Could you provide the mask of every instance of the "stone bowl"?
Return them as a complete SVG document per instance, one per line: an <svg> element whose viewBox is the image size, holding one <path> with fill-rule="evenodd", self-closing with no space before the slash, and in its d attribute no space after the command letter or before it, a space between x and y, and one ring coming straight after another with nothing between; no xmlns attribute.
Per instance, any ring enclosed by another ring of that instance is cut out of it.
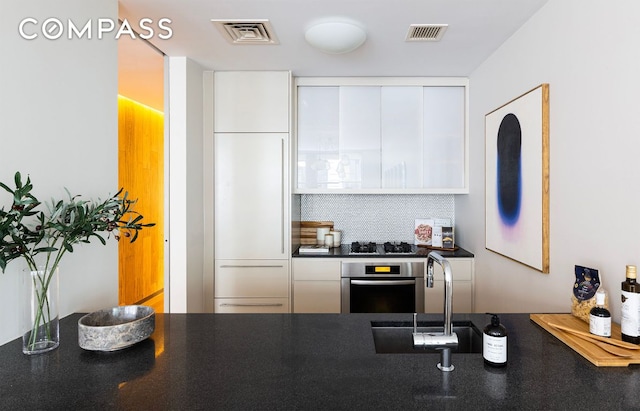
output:
<svg viewBox="0 0 640 411"><path fill-rule="evenodd" d="M155 328L155 310L151 307L140 305L130 305L128 306L120 306L93 312L82 317L78 321L78 342L80 347L86 350L97 351L114 351L126 348L148 338L153 332Z"/></svg>

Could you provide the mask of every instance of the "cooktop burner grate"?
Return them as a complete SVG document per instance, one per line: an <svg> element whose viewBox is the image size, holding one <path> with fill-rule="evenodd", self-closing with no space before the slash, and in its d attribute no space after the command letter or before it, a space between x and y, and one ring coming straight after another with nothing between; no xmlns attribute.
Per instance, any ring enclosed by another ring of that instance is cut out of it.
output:
<svg viewBox="0 0 640 411"><path fill-rule="evenodd" d="M379 254L376 242L351 242L350 254Z"/></svg>
<svg viewBox="0 0 640 411"><path fill-rule="evenodd" d="M414 254L415 252L414 247L406 242L385 242L383 247L385 254Z"/></svg>
<svg viewBox="0 0 640 411"><path fill-rule="evenodd" d="M382 245L379 245L375 242L358 241L351 243L349 254L354 255L369 255L390 254L388 255L397 254L395 255L402 254L410 255L416 253L416 247L413 245L406 242L386 242Z"/></svg>

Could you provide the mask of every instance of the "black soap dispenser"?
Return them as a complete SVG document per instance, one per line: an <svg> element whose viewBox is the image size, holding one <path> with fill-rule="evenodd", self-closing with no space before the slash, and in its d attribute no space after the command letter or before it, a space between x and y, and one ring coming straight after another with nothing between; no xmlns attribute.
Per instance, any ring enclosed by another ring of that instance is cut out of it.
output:
<svg viewBox="0 0 640 411"><path fill-rule="evenodd" d="M483 353L484 363L493 367L503 367L507 365L507 330L501 323L497 314L487 313L487 314L492 316L491 323L486 326L483 331Z"/></svg>

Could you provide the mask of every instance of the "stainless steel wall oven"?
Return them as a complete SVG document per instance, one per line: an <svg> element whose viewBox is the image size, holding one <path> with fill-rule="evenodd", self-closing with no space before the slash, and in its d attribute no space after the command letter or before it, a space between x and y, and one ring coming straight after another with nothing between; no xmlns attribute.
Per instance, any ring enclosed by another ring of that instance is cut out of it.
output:
<svg viewBox="0 0 640 411"><path fill-rule="evenodd" d="M425 305L424 261L377 261L364 261L342 262L341 277L341 313L423 313Z"/></svg>

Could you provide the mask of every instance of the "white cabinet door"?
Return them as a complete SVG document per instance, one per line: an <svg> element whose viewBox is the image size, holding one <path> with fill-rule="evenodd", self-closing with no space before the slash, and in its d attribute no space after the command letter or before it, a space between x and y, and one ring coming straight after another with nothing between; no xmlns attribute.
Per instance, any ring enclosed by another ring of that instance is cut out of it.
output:
<svg viewBox="0 0 640 411"><path fill-rule="evenodd" d="M215 137L215 196L214 200L215 214L215 259L228 259L287 258L286 248L287 242L286 199L285 160L288 134L274 133L216 133Z"/></svg>
<svg viewBox="0 0 640 411"><path fill-rule="evenodd" d="M453 313L474 313L475 311L473 301L474 303L473 294L473 286L472 282L468 281L458 281L454 283L454 290Z"/></svg>
<svg viewBox="0 0 640 411"><path fill-rule="evenodd" d="M340 260L329 260L314 258L293 258L293 313L340 313L341 307L341 264Z"/></svg>
<svg viewBox="0 0 640 411"><path fill-rule="evenodd" d="M298 90L298 187L314 189L347 189L380 188L380 87L305 87Z"/></svg>
<svg viewBox="0 0 640 411"><path fill-rule="evenodd" d="M214 132L288 132L290 124L289 117L290 103L290 73L285 71L233 71L229 72L214 72Z"/></svg>
<svg viewBox="0 0 640 411"><path fill-rule="evenodd" d="M474 313L474 303L474 259L470 258L452 258L448 260L451 266L453 278L453 313ZM436 263L434 263L434 287L425 289L425 312L430 313L444 313L444 275L441 267Z"/></svg>
<svg viewBox="0 0 640 411"><path fill-rule="evenodd" d="M298 133L297 148L298 152L297 179L299 187L310 188L332 188L339 178L335 169L339 158L339 87L307 87L299 90L298 96L298 103L299 107L297 121Z"/></svg>
<svg viewBox="0 0 640 411"><path fill-rule="evenodd" d="M341 308L340 281L294 281L293 294L293 313L340 313Z"/></svg>
<svg viewBox="0 0 640 411"><path fill-rule="evenodd" d="M423 156L422 152L423 148L422 118L423 114L423 87L381 87L381 94L381 139L382 147L381 151L382 187L389 189L418 189L423 188Z"/></svg>
<svg viewBox="0 0 640 411"><path fill-rule="evenodd" d="M424 154L424 186L434 188L465 188L465 87L429 87L424 89Z"/></svg>
<svg viewBox="0 0 640 411"><path fill-rule="evenodd" d="M340 189L377 189L381 187L380 174L381 167L380 158L381 143L380 134L380 87L340 87L338 107L339 107L339 160L335 167Z"/></svg>

